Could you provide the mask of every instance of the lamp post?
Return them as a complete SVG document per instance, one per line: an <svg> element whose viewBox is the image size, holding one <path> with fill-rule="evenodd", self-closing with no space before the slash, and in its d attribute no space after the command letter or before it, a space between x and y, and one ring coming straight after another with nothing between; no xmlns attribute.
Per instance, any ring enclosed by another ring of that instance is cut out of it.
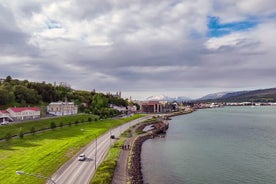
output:
<svg viewBox="0 0 276 184"><path fill-rule="evenodd" d="M40 175L28 173L21 171L16 171L16 174L20 175L24 175L23 174L36 177L41 178L47 179L51 181L51 183L56 184L58 184L50 177L48 177Z"/></svg>
<svg viewBox="0 0 276 184"><path fill-rule="evenodd" d="M97 163L97 135L95 133L96 137L96 141L95 144L96 142L95 148L96 146L95 155L95 160L94 158L95 162L95 171L96 173Z"/></svg>

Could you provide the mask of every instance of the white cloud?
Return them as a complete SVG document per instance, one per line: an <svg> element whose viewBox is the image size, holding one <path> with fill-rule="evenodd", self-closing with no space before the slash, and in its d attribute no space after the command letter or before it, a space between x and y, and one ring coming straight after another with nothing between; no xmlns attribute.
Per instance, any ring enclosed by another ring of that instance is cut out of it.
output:
<svg viewBox="0 0 276 184"><path fill-rule="evenodd" d="M215 0L175 1L159 0L144 0L133 2L128 1L88 0L63 0L57 1L49 0L39 1L27 0L21 1L17 0L1 1L0 34L2 50L0 52L0 74L7 75L32 80L61 81L69 83L74 87L80 89L95 89L108 91L121 90L136 91L141 92L147 88L146 93L170 90L175 96L175 91L181 95L187 90L190 95L193 88L199 96L198 88L204 96L209 91L216 92L215 89L234 88L261 86L273 87L270 81L275 75L276 67L274 63L275 53L275 41L274 35L276 6L273 0L255 1L243 0L239 1L227 0L221 1ZM207 37L208 27L208 16L217 16L222 23L228 23L254 19L258 25L245 31L235 32L221 37L213 38ZM20 69L13 69L14 64L21 65ZM35 65L30 71L30 65Z"/></svg>

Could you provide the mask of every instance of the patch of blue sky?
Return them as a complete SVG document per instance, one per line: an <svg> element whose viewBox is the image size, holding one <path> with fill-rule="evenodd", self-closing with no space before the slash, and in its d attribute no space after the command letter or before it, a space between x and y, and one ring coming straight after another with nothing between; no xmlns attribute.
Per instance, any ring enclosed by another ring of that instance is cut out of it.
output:
<svg viewBox="0 0 276 184"><path fill-rule="evenodd" d="M259 22L255 19L249 19L244 21L225 23L221 23L219 17L214 17L210 16L209 18L208 16L208 31L207 36L210 37L219 37L230 34L234 32L246 31L257 26Z"/></svg>
<svg viewBox="0 0 276 184"><path fill-rule="evenodd" d="M189 37L193 39L200 39L204 37L205 35L200 32L197 31L197 30L193 30L189 32Z"/></svg>
<svg viewBox="0 0 276 184"><path fill-rule="evenodd" d="M276 19L276 13L274 13L270 15L269 14L268 19Z"/></svg>
<svg viewBox="0 0 276 184"><path fill-rule="evenodd" d="M175 0L170 2L170 7L174 7L175 6L182 1L178 0Z"/></svg>
<svg viewBox="0 0 276 184"><path fill-rule="evenodd" d="M49 20L51 21L46 22L48 29L58 29L62 28L62 25L57 21Z"/></svg>

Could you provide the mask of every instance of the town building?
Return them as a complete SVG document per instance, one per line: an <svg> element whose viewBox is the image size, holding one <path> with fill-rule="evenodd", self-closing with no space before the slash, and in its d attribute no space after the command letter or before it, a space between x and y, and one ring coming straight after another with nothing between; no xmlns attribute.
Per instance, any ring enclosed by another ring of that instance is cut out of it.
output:
<svg viewBox="0 0 276 184"><path fill-rule="evenodd" d="M78 106L73 103L75 102L66 102L68 101L63 102L59 101L61 102L51 102L47 107L47 113L53 115L57 116L74 115L78 113Z"/></svg>
<svg viewBox="0 0 276 184"><path fill-rule="evenodd" d="M18 121L27 120L36 119L40 118L40 109L37 107L12 107L5 110L1 110L0 113L0 121L2 122L7 121L11 122L14 121Z"/></svg>
<svg viewBox="0 0 276 184"><path fill-rule="evenodd" d="M13 121L13 119L11 119L9 112L5 110L0 110L0 123L3 122Z"/></svg>
<svg viewBox="0 0 276 184"><path fill-rule="evenodd" d="M147 113L159 113L163 112L163 107L161 103L157 101L148 101L150 102L145 102L141 104L141 111Z"/></svg>

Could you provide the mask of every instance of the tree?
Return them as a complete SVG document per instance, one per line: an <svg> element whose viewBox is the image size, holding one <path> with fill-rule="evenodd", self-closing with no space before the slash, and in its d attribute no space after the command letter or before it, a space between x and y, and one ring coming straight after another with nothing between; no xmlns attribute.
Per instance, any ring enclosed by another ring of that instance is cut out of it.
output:
<svg viewBox="0 0 276 184"><path fill-rule="evenodd" d="M12 102L14 100L14 96L12 92L10 92L5 89L0 89L0 105L5 105Z"/></svg>
<svg viewBox="0 0 276 184"><path fill-rule="evenodd" d="M34 126L32 126L30 130L31 134L34 135L36 131Z"/></svg>
<svg viewBox="0 0 276 184"><path fill-rule="evenodd" d="M51 129L55 129L56 127L56 126L55 122L51 122L50 127Z"/></svg>
<svg viewBox="0 0 276 184"><path fill-rule="evenodd" d="M93 108L99 109L103 108L107 108L108 106L108 100L107 98L102 95L104 94L96 94L93 96L92 103Z"/></svg>
<svg viewBox="0 0 276 184"><path fill-rule="evenodd" d="M7 76L5 80L5 82L10 83L12 79L12 77L11 76Z"/></svg>
<svg viewBox="0 0 276 184"><path fill-rule="evenodd" d="M20 103L24 100L26 103L35 104L39 103L40 100L41 102L41 96L39 95L38 94L35 90L27 88L27 87L21 85L17 85L16 84L14 93L15 97L15 100Z"/></svg>
<svg viewBox="0 0 276 184"><path fill-rule="evenodd" d="M7 134L6 132L5 139L6 141L10 141L12 137L10 132L8 132Z"/></svg>
<svg viewBox="0 0 276 184"><path fill-rule="evenodd" d="M20 129L19 134L19 138L23 139L24 135L24 131L23 133L22 129Z"/></svg>

